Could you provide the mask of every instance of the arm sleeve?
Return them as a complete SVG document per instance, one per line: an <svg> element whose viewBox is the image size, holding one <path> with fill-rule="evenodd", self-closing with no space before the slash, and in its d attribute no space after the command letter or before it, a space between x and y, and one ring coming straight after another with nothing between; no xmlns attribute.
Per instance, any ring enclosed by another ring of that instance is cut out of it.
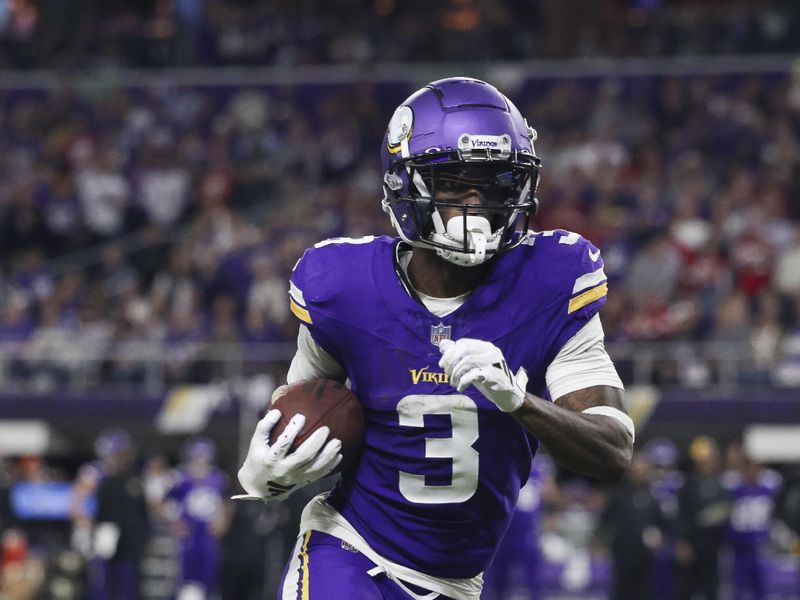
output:
<svg viewBox="0 0 800 600"><path fill-rule="evenodd" d="M625 389L604 346L604 334L599 315L595 314L561 349L548 367L546 373L546 385L553 401L571 392L589 387L603 385Z"/></svg>
<svg viewBox="0 0 800 600"><path fill-rule="evenodd" d="M346 379L345 369L325 350L316 343L305 325L300 324L298 339L298 349L292 360L287 376L287 383L291 384L302 380L320 377L342 381Z"/></svg>

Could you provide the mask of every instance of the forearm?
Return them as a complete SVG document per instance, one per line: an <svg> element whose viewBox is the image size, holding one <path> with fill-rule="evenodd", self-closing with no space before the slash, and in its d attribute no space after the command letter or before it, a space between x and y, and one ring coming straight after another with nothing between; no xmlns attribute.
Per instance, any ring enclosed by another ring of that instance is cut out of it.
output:
<svg viewBox="0 0 800 600"><path fill-rule="evenodd" d="M630 462L632 451L632 437L623 424L614 419L601 415L581 413L585 408L604 405L622 409L622 391L604 385L568 394L554 404L528 393L521 408L511 414L533 435L542 443L556 462L573 471L605 481L615 481L624 473Z"/></svg>

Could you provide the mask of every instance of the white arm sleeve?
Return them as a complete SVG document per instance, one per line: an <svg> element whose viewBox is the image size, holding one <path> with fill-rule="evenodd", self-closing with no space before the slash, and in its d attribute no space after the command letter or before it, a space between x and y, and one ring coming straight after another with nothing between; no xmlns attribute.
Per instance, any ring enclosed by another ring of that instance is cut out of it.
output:
<svg viewBox="0 0 800 600"><path fill-rule="evenodd" d="M287 383L291 384L302 380L321 377L341 381L346 379L346 372L333 357L316 343L305 325L300 325L298 337L298 350L293 358L287 374Z"/></svg>
<svg viewBox="0 0 800 600"><path fill-rule="evenodd" d="M546 371L546 384L551 397L555 400L571 392L589 387L603 385L625 389L610 358L605 349L603 340L604 334L599 316L595 314L561 349Z"/></svg>

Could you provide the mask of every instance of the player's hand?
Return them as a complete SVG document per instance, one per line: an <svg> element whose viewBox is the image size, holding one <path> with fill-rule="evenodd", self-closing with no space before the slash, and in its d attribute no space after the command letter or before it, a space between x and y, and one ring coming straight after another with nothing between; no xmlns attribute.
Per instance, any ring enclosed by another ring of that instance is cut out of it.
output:
<svg viewBox="0 0 800 600"><path fill-rule="evenodd" d="M341 461L341 441L337 439L328 440L329 428L325 426L319 428L313 433L293 452L289 451L293 442L305 423L305 417L300 414L294 416L274 444L270 445L270 432L281 417L280 411L272 409L258 422L250 444L248 454L238 473L238 478L247 495L234 496L233 499L268 500L282 500L297 488L305 486L330 473Z"/></svg>
<svg viewBox="0 0 800 600"><path fill-rule="evenodd" d="M439 365L449 377L450 384L462 392L472 384L487 398L497 405L499 409L505 412L512 412L523 406L528 378L525 369L521 367L516 374L512 374L500 349L490 342L468 338L463 338L456 341L444 340L438 345L442 354Z"/></svg>

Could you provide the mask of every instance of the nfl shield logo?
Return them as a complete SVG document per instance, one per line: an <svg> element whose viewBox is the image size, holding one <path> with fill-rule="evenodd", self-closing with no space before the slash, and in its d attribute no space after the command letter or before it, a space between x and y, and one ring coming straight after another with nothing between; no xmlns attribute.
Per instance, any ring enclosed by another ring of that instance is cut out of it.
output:
<svg viewBox="0 0 800 600"><path fill-rule="evenodd" d="M436 346L438 346L442 340L451 339L451 325L445 325L441 322L437 325L431 325L431 343Z"/></svg>

